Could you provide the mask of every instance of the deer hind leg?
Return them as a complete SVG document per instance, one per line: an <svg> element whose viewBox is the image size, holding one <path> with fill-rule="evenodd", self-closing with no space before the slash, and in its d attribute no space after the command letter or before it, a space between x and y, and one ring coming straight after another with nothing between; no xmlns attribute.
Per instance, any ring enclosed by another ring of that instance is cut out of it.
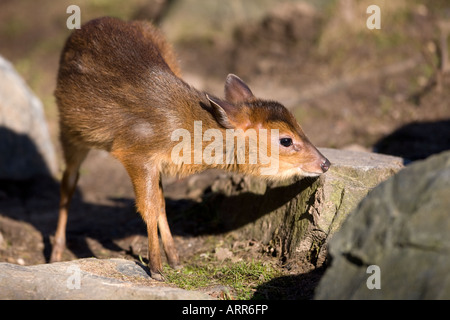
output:
<svg viewBox="0 0 450 320"><path fill-rule="evenodd" d="M66 159L66 166L61 183L60 190L60 196L59 213L56 231L51 255L50 262L57 262L61 260L66 244L66 228L68 216L68 212L71 200L76 187L79 175L79 169L89 150L84 148L69 146L63 143L65 159Z"/></svg>

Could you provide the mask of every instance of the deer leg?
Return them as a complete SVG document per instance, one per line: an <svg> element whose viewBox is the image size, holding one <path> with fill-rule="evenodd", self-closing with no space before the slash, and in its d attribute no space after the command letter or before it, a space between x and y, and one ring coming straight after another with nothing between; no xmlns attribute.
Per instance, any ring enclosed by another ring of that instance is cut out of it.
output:
<svg viewBox="0 0 450 320"><path fill-rule="evenodd" d="M178 255L168 223L166 214L165 205L165 201L163 193L163 189L162 185L161 178L159 183L161 192L160 194L162 206L158 220L158 225L163 245L164 250L169 264L172 268L177 269L179 266L179 260Z"/></svg>
<svg viewBox="0 0 450 320"><path fill-rule="evenodd" d="M66 243L66 228L68 216L68 212L71 200L76 187L79 176L79 169L89 150L88 149L70 148L66 146L65 150L66 166L61 183L60 190L60 196L59 213L56 231L51 255L50 262L56 262L61 261Z"/></svg>
<svg viewBox="0 0 450 320"><path fill-rule="evenodd" d="M133 154L125 152L121 150L111 152L125 167L131 179L134 189L136 200L136 207L146 224L148 237L148 256L149 262L148 266L150 271L151 277L156 280L162 281L162 264L159 244L158 231L158 221L165 208L164 199L160 185L160 173L153 164L139 157L135 157Z"/></svg>

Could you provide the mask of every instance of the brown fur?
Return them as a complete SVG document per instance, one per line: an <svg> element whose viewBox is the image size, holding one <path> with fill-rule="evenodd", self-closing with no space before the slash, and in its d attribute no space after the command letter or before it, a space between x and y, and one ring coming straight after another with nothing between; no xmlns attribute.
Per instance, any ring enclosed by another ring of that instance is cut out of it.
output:
<svg viewBox="0 0 450 320"><path fill-rule="evenodd" d="M60 214L51 261L60 261L65 244L65 232L69 203L77 182L79 167L90 149L95 148L107 150L124 165L133 183L137 208L147 225L149 244L149 267L153 278L161 279L160 272L162 268L157 231L159 227L164 248L170 264L175 267L178 263L178 257L167 222L160 173L186 175L214 167L258 176L263 164L205 164L172 163L171 152L178 142L170 140L174 130L184 128L193 134L195 121L201 121L203 133L209 129L217 129L226 137L226 128L254 129L259 137L260 129L279 129L280 137L292 137L293 145L289 147L280 146L280 173L268 178L277 179L297 175L317 175L327 170L330 164L309 141L290 112L279 103L257 99L243 81L232 75L227 76L224 100L200 92L180 79L180 70L173 52L157 29L147 22L125 22L112 18L100 18L89 22L70 36L62 52L55 94L60 114L61 139L66 163L66 168L61 184ZM202 142L202 151L207 146L208 142ZM245 150L247 158L249 151Z"/></svg>

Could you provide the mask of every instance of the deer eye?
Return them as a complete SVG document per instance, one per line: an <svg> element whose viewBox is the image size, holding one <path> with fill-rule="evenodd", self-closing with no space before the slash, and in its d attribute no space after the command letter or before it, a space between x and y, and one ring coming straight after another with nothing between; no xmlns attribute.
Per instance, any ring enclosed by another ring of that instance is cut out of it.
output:
<svg viewBox="0 0 450 320"><path fill-rule="evenodd" d="M284 146L284 147L288 147L292 145L293 143L291 138L281 138L280 140L280 144Z"/></svg>

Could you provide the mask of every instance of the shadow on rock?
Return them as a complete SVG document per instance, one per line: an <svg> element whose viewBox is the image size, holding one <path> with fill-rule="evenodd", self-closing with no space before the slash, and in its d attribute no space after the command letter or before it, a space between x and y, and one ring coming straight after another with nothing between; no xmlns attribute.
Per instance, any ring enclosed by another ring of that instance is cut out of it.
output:
<svg viewBox="0 0 450 320"><path fill-rule="evenodd" d="M168 198L166 200L167 214L173 232L180 235L187 234L191 235L214 234L219 234L231 231L244 226L286 205L300 193L311 185L315 180L311 178L301 180L286 186L273 186L267 185L267 189L262 193L254 193L250 191L239 190L239 187L234 186L233 190L240 193L234 194L227 194L220 191L214 192L210 188L204 191L201 202L197 202L187 199L175 200ZM233 178L227 176L228 180ZM260 182L262 185L267 183Z"/></svg>
<svg viewBox="0 0 450 320"><path fill-rule="evenodd" d="M8 128L0 126L0 179L5 180L25 180L37 175L50 176L50 171L45 161L39 152L34 142L28 135L17 133Z"/></svg>

